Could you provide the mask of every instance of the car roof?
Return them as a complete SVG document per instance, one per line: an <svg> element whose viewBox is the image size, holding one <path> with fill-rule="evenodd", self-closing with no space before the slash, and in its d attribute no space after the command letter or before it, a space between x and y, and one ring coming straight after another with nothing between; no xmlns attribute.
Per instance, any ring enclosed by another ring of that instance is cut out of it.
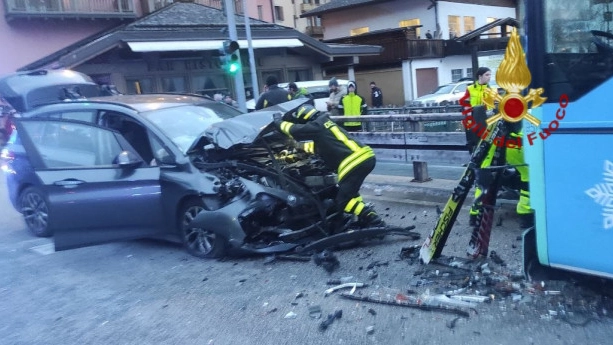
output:
<svg viewBox="0 0 613 345"><path fill-rule="evenodd" d="M86 100L89 101L118 104L130 107L140 112L174 107L184 105L207 103L218 103L205 97L194 95L172 94L141 94L139 95L117 95L93 97Z"/></svg>
<svg viewBox="0 0 613 345"><path fill-rule="evenodd" d="M318 87L323 86L328 87L329 85L329 80L317 80L313 81L298 81L294 83L296 83L298 87ZM350 81L341 79L337 79L339 85L344 85L348 83ZM289 83L279 83L278 86L283 88L288 87Z"/></svg>

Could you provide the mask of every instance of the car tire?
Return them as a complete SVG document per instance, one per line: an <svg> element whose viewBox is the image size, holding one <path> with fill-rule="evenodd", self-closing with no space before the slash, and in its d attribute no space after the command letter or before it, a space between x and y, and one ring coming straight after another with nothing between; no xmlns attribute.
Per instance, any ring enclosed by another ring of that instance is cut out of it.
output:
<svg viewBox="0 0 613 345"><path fill-rule="evenodd" d="M37 187L27 187L20 195L19 201L20 211L22 214L29 231L34 235L38 237L51 237L53 234L48 225L48 203L45 195Z"/></svg>
<svg viewBox="0 0 613 345"><path fill-rule="evenodd" d="M196 228L191 226L191 221L201 212L205 210L204 204L201 200L195 199L190 199L184 204L179 213L178 220L179 231L182 239L182 242L187 252L197 257L204 258L219 258L225 255L227 248L227 240L221 236L203 228Z"/></svg>

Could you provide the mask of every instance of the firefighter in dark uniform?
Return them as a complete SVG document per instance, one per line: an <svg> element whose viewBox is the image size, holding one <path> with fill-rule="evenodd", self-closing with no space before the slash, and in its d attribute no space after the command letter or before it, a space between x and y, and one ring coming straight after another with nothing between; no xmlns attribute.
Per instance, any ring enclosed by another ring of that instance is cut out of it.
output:
<svg viewBox="0 0 613 345"><path fill-rule="evenodd" d="M370 227L382 227L386 225L372 207L366 205L358 192L367 175L374 169L376 162L375 154L371 148L352 138L345 130L330 119L326 114L318 112L312 105L304 104L294 113L292 121L283 121L279 113L275 118L275 124L280 131L298 141L312 141L312 152L320 156L328 168L337 172L338 176L338 193L335 200L335 204L346 213L356 215L358 219L358 226L363 228Z"/></svg>
<svg viewBox="0 0 613 345"><path fill-rule="evenodd" d="M258 110L292 100L292 98L288 91L278 86L278 82L276 76L271 75L266 78L266 85L268 90L260 96L255 107L255 110Z"/></svg>

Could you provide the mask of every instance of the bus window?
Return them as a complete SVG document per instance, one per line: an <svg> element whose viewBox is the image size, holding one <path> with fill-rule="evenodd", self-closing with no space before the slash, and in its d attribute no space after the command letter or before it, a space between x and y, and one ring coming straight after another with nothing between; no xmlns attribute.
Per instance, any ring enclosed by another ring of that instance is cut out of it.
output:
<svg viewBox="0 0 613 345"><path fill-rule="evenodd" d="M570 99L576 100L602 83L613 75L613 38L611 21L606 18L612 14L606 9L607 1L582 0L543 0L544 20L544 30L543 35L545 42L544 51L531 53L543 54L546 67L544 75L544 86L549 102L556 102L562 93L566 93ZM529 17L523 21L538 20Z"/></svg>

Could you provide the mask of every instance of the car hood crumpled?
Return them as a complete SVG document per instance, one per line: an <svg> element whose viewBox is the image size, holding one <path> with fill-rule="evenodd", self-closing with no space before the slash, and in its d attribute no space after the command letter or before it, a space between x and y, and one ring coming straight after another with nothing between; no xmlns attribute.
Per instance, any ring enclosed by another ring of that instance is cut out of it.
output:
<svg viewBox="0 0 613 345"><path fill-rule="evenodd" d="M205 130L201 137L193 144L189 151L199 148L209 143L213 143L218 147L224 149L228 149L236 145L247 145L253 143L260 137L274 130L274 128L271 124L275 114L280 112L285 115L292 112L307 101L307 99L297 99L258 111L245 114L213 124Z"/></svg>

